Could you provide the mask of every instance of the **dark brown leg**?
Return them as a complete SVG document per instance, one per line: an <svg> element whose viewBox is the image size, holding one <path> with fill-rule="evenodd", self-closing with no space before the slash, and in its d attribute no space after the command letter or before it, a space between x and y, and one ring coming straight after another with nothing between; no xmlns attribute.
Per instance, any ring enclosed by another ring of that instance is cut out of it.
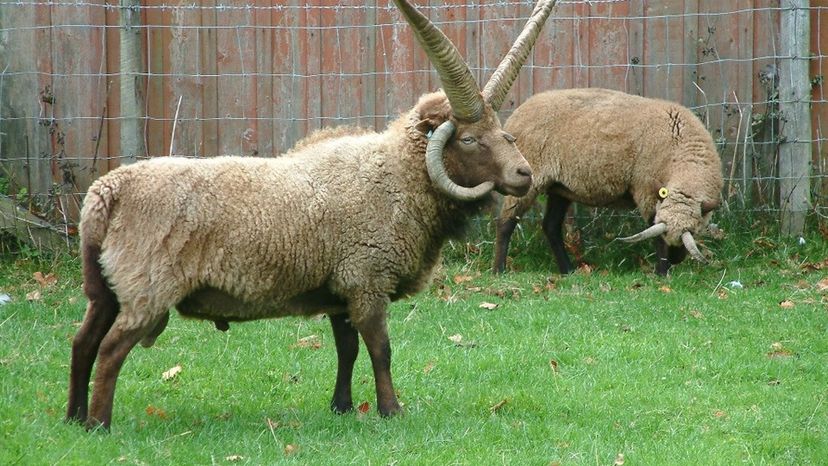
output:
<svg viewBox="0 0 828 466"><path fill-rule="evenodd" d="M347 313L329 315L333 331L337 351L338 365L336 383L331 404L331 410L338 414L346 413L353 410L351 386L353 367L359 351L359 336L357 331L349 322Z"/></svg>
<svg viewBox="0 0 828 466"><path fill-rule="evenodd" d="M93 429L100 426L108 430L111 424L115 387L119 373L126 357L131 350L147 332L146 328L123 330L117 321L104 338L100 346L90 409L86 423L87 429Z"/></svg>
<svg viewBox="0 0 828 466"><path fill-rule="evenodd" d="M393 416L401 411L393 386L391 376L391 351L386 322L386 313L388 301L387 297L366 298L363 303L349 303L353 306L361 310L361 315L368 316L355 325L365 343L371 359L375 380L377 399L377 407L380 414L385 417Z"/></svg>
<svg viewBox="0 0 828 466"><path fill-rule="evenodd" d="M117 315L119 307L116 297L108 287L100 271L100 267L97 263L99 248L87 248L84 252L84 290L89 300L84 320L73 341L72 348L67 412L66 421L73 421L86 422L88 410L88 387L95 358L102 340L111 327Z"/></svg>
<svg viewBox="0 0 828 466"><path fill-rule="evenodd" d="M571 201L549 191L545 215L543 221L543 229L551 248L561 274L566 274L571 273L574 269L566 252L565 247L562 230L565 217Z"/></svg>
<svg viewBox="0 0 828 466"><path fill-rule="evenodd" d="M505 269L510 239L518 223L517 218L512 217L508 218L498 218L497 222L495 246L495 256L493 270L495 274L503 273Z"/></svg>

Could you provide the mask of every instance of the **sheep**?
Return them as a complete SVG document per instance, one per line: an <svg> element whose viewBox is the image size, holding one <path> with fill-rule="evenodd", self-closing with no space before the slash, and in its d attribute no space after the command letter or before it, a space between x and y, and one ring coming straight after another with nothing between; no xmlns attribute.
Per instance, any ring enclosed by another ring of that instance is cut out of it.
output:
<svg viewBox="0 0 828 466"><path fill-rule="evenodd" d="M694 236L706 229L713 210L719 206L722 187L721 162L712 138L700 120L688 109L677 103L632 95L607 89L588 88L548 91L534 95L517 108L504 124L504 129L516 137L518 146L533 168L534 177L530 192L522 198L505 197L497 219L494 267L495 274L505 269L509 240L520 218L531 206L539 194L546 193L548 198L542 225L561 274L570 273L573 267L565 251L561 230L568 206L573 202L596 207L637 208L641 216L652 226L640 233L620 240L632 242L655 237L657 259L656 274L666 275L671 265L680 263L689 251L692 257L703 262L704 258L695 244Z"/></svg>
<svg viewBox="0 0 828 466"><path fill-rule="evenodd" d="M378 411L384 418L401 412L390 375L391 351L385 316L389 303L424 289L446 239L460 235L480 206L492 200L493 191L518 196L525 194L531 183L531 169L509 136L502 128L496 114L556 1L540 0L526 26L482 91L451 41L406 0L394 0L439 74L444 90L421 96L414 107L389 124L385 131L319 139L287 156L268 159L226 156L209 159L160 158L118 168L96 180L89 189L82 207L80 230L84 291L88 299L86 314L72 344L67 420L106 430L111 426L115 384L125 358L135 345L151 346L165 328L172 307L185 317L214 321L219 330L234 322L278 317L328 314L339 359L331 407L336 414L352 411L351 378L361 336L369 353L374 375ZM89 381L97 358L91 403L87 403Z"/></svg>

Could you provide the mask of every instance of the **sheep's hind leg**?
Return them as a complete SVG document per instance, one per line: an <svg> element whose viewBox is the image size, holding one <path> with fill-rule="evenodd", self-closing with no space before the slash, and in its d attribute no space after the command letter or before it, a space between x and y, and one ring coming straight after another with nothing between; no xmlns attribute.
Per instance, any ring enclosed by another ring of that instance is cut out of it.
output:
<svg viewBox="0 0 828 466"><path fill-rule="evenodd" d="M86 421L86 427L90 430L99 427L109 430L111 423L115 387L119 373L127 355L137 343L159 324L158 318L143 325L129 325L129 319L123 311L118 317L112 327L102 340L98 354L98 361L89 415ZM162 318L163 314L157 317Z"/></svg>
<svg viewBox="0 0 828 466"><path fill-rule="evenodd" d="M331 410L338 414L342 414L353 410L351 387L353 367L359 351L359 336L357 331L351 324L346 313L329 315L337 350L338 364L336 383L331 404Z"/></svg>
<svg viewBox="0 0 828 466"><path fill-rule="evenodd" d="M96 263L100 251L96 248L91 248L84 253L84 290L89 300L86 313L82 324L73 340L70 373L66 422L86 422L88 410L88 395L89 383L96 355L102 340L111 327L119 311L119 306L116 296L109 288L100 272L100 266Z"/></svg>
<svg viewBox="0 0 828 466"><path fill-rule="evenodd" d="M559 195L552 192L548 192L548 198L542 226L551 248L561 274L566 274L571 273L574 269L566 252L563 236L563 224L571 201Z"/></svg>
<svg viewBox="0 0 828 466"><path fill-rule="evenodd" d="M393 416L401 411L393 386L391 376L391 351L386 322L386 314L388 298L384 296L366 297L363 303L355 302L349 302L351 309L350 314L367 316L354 324L365 343L371 359L374 374L377 398L377 407L380 414L385 417Z"/></svg>

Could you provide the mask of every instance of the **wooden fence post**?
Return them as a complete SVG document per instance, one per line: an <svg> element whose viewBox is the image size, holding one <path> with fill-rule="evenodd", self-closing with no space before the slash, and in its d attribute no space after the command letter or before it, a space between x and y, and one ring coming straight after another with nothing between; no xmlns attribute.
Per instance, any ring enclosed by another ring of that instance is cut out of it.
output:
<svg viewBox="0 0 828 466"><path fill-rule="evenodd" d="M783 122L779 153L780 199L782 230L784 235L802 235L804 228L805 216L810 207L810 165L812 150L809 65L810 49L809 0L783 0L781 15L781 39L782 57L780 61L779 106Z"/></svg>
<svg viewBox="0 0 828 466"><path fill-rule="evenodd" d="M120 0L120 101L121 109L120 134L121 164L127 164L135 162L137 158L145 156L144 127L144 103L143 52L141 48L140 9L140 0Z"/></svg>

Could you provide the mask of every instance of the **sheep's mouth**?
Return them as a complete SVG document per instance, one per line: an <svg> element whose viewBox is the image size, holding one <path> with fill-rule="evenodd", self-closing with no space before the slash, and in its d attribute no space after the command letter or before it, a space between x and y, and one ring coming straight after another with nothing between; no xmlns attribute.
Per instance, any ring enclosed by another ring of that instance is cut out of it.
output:
<svg viewBox="0 0 828 466"><path fill-rule="evenodd" d="M504 195L508 195L517 197L521 197L527 194L531 186L531 177L525 182L514 184L502 184L498 186L497 191Z"/></svg>

